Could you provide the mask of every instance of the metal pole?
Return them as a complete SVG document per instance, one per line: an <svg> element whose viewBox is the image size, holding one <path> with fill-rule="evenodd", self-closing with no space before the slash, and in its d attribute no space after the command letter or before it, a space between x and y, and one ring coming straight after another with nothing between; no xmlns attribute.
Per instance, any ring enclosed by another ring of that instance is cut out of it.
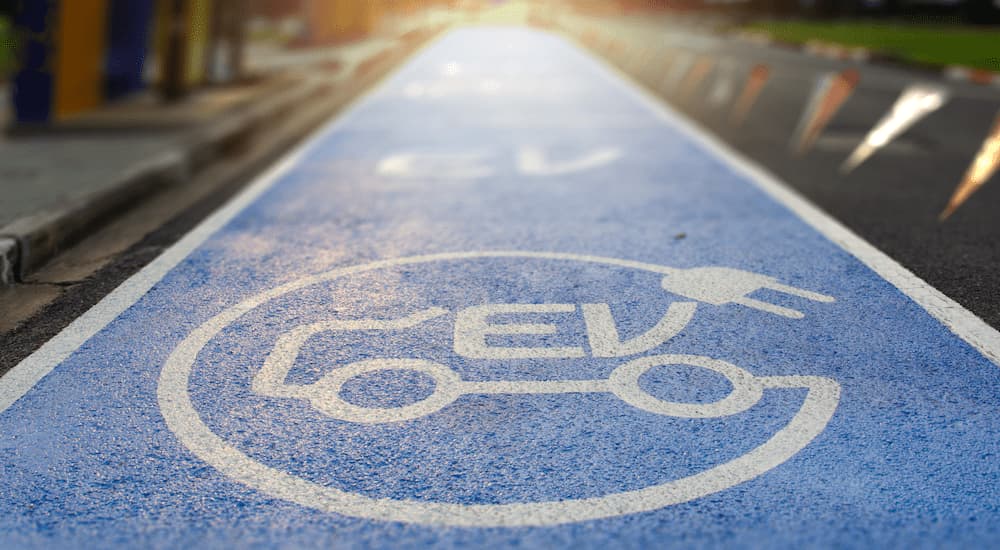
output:
<svg viewBox="0 0 1000 550"><path fill-rule="evenodd" d="M231 81L239 81L244 77L245 54L245 41L248 7L247 0L229 0L228 5L229 11L227 19L228 62Z"/></svg>
<svg viewBox="0 0 1000 550"><path fill-rule="evenodd" d="M166 51L164 57L162 85L162 94L164 99L168 101L175 101L183 97L186 92L185 80L187 24L185 14L186 0L169 0Z"/></svg>
<svg viewBox="0 0 1000 550"><path fill-rule="evenodd" d="M211 11L209 37L208 43L204 50L205 81L214 84L226 80L227 68L223 66L220 53L227 41L227 21L229 0L216 0Z"/></svg>

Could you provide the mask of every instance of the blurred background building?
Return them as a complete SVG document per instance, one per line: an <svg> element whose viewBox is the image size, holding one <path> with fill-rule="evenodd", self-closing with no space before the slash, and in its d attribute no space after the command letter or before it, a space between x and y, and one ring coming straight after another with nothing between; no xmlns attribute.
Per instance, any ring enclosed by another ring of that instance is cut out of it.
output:
<svg viewBox="0 0 1000 550"><path fill-rule="evenodd" d="M329 44L367 36L388 16L414 13L428 5L444 3L427 0L3 0L0 16L0 81L9 80L13 120L18 125L43 125L85 112L155 86L167 100L179 98L199 86L237 82L246 77L244 61L248 31L269 38L285 38L293 48Z"/></svg>
<svg viewBox="0 0 1000 550"><path fill-rule="evenodd" d="M246 77L245 59L247 39L282 40L286 46L300 48L332 44L367 36L387 20L399 16L411 16L433 5L468 11L502 3L498 0L0 0L0 88L6 88L12 115L7 116L18 126L46 125L94 109L144 90L156 89L165 100L174 100L201 86L239 82ZM740 24L770 18L829 20L853 17L877 24L902 20L945 25L983 25L1000 23L1000 0L536 0L535 6L556 11L570 6L580 12L622 14L650 11L707 14Z"/></svg>

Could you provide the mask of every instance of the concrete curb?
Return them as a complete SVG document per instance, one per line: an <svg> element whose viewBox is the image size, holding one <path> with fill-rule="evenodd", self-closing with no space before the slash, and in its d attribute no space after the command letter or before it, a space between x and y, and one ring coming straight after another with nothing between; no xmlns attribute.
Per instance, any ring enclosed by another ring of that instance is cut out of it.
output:
<svg viewBox="0 0 1000 550"><path fill-rule="evenodd" d="M771 45L774 41L770 35L766 33L757 31L750 31L742 30L734 33L733 36L738 40L759 46L766 46Z"/></svg>
<svg viewBox="0 0 1000 550"><path fill-rule="evenodd" d="M301 83L275 96L254 104L209 127L186 134L177 140L176 147L124 171L115 182L98 191L76 199L71 203L55 209L40 212L18 219L0 229L0 286L15 283L62 251L99 228L116 214L158 191L179 183L238 149L269 126L314 99L327 96L338 87L331 79L306 79ZM377 60L367 64L364 77L359 82L363 87L368 84L371 76L389 68L414 50L416 46L434 36L441 29L429 29L416 40L412 36L376 56Z"/></svg>
<svg viewBox="0 0 1000 550"><path fill-rule="evenodd" d="M796 50L808 55L836 60L846 60L858 62L867 62L873 60L882 59L882 55L863 47L854 47L817 40L810 40L803 43L788 42L775 39L765 32L755 31L739 31L731 34L735 39L761 47L775 46L787 49Z"/></svg>
<svg viewBox="0 0 1000 550"><path fill-rule="evenodd" d="M0 238L0 286L5 285L13 284L14 267L17 260L17 254L18 248L17 241L11 238Z"/></svg>
<svg viewBox="0 0 1000 550"><path fill-rule="evenodd" d="M954 81L963 81L981 85L991 85L1000 87L1000 73L982 69L978 69L961 66L949 66L944 69L944 75L946 79Z"/></svg>
<svg viewBox="0 0 1000 550"><path fill-rule="evenodd" d="M850 60L860 62L865 62L872 58L872 53L868 49L860 47L848 47L833 43L811 40L802 45L801 49L808 54L838 60Z"/></svg>
<svg viewBox="0 0 1000 550"><path fill-rule="evenodd" d="M58 208L39 212L19 219L0 229L0 239L11 240L16 244L10 254L10 261L3 264L10 272L0 274L0 282L7 284L20 280L27 272L41 264L64 247L80 239L96 227L101 219L158 188L179 181L189 173L185 156L181 151L167 151L131 168L120 176L118 181L111 186L78 198L72 203Z"/></svg>
<svg viewBox="0 0 1000 550"><path fill-rule="evenodd" d="M182 181L214 161L223 157L236 140L252 137L255 127L275 119L304 100L327 91L326 87L313 82L292 89L276 97L252 106L241 112L225 119L207 129L187 135L177 141L174 147L127 169L120 174L116 181L101 189L59 207L20 218L0 229L0 238L11 239L16 243L12 261L4 262L3 267L10 271L0 274L0 281L5 284L22 279L27 273L43 264L61 250L86 236L114 214L156 191Z"/></svg>

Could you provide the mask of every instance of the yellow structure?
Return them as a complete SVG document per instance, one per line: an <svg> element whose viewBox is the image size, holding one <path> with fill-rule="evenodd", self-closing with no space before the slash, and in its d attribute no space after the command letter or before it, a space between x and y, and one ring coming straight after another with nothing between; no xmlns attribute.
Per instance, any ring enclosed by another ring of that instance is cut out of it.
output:
<svg viewBox="0 0 1000 550"><path fill-rule="evenodd" d="M184 81L187 86L197 86L205 81L208 50L211 40L212 0L184 0L184 14L186 29L186 39L184 43ZM171 0L158 0L156 10L155 51L161 65L159 78L162 78L164 55L168 47L169 34L168 30L171 23Z"/></svg>
<svg viewBox="0 0 1000 550"><path fill-rule="evenodd" d="M184 20L180 64L179 83L191 87L205 82L209 51L213 39L212 17L216 0L20 0L14 14L14 23L26 54L19 56L17 70L13 76L12 97L16 124L49 124L98 108L106 102L143 88L146 81L143 72L147 67L162 78L164 66L164 54L170 45L170 23L175 9L182 9ZM150 44L154 46L159 63L146 64ZM155 32L151 41L149 24L155 13Z"/></svg>
<svg viewBox="0 0 1000 550"><path fill-rule="evenodd" d="M327 43L353 39L367 35L377 30L385 17L398 14L414 14L433 5L447 5L451 0L303 0L309 31L309 41L313 43Z"/></svg>
<svg viewBox="0 0 1000 550"><path fill-rule="evenodd" d="M53 104L55 117L59 119L97 107L103 100L107 0L62 0L57 21L53 64L56 75Z"/></svg>
<svg viewBox="0 0 1000 550"><path fill-rule="evenodd" d="M378 0L307 0L309 17L308 21L311 41L316 43L341 41L364 36L376 29L381 18L384 7L382 2Z"/></svg>
<svg viewBox="0 0 1000 550"><path fill-rule="evenodd" d="M188 85L198 85L205 81L206 73L206 64L211 38L212 4L211 0L187 0L186 13L188 29L187 58L185 76Z"/></svg>

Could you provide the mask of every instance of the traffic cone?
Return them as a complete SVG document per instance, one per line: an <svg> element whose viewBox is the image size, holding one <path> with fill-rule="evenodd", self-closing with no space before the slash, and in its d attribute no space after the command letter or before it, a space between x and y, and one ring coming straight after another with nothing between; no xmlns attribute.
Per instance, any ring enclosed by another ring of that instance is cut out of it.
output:
<svg viewBox="0 0 1000 550"><path fill-rule="evenodd" d="M949 93L946 88L932 84L919 84L910 86L903 91L891 109L871 130L843 164L840 169L845 174L851 172L878 150L903 133L921 119L940 108L948 101Z"/></svg>
<svg viewBox="0 0 1000 550"><path fill-rule="evenodd" d="M1000 166L1000 113L998 113L991 132L982 145L977 155L968 169L962 181L955 190L946 207L939 216L939 221L944 221L949 217L976 191L992 177Z"/></svg>
<svg viewBox="0 0 1000 550"><path fill-rule="evenodd" d="M838 73L830 73L820 79L801 119L793 140L793 146L798 154L802 154L810 150L822 132L856 88L860 79L858 71L854 69L848 69Z"/></svg>
<svg viewBox="0 0 1000 550"><path fill-rule="evenodd" d="M731 124L735 126L741 126L745 120L750 111L769 79L771 70L765 65L761 64L757 64L751 70L742 92L737 100L731 113L730 120Z"/></svg>
<svg viewBox="0 0 1000 550"><path fill-rule="evenodd" d="M672 93L679 85L691 67L694 61L694 57L690 52L682 51L674 56L662 84L661 90L666 93Z"/></svg>
<svg viewBox="0 0 1000 550"><path fill-rule="evenodd" d="M708 56L702 56L693 64L683 80L680 95L681 101L688 101L693 94L695 93L711 71L715 64L715 59Z"/></svg>
<svg viewBox="0 0 1000 550"><path fill-rule="evenodd" d="M735 73L736 69L735 62L730 58L724 58L718 62L718 65L712 86L707 96L707 101L711 107L718 109L729 103L733 95L735 86Z"/></svg>

